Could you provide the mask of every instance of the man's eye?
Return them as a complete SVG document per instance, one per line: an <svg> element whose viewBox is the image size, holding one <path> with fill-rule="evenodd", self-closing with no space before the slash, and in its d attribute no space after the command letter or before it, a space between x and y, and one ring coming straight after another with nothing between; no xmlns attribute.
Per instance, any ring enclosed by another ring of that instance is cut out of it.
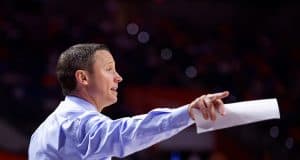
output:
<svg viewBox="0 0 300 160"><path fill-rule="evenodd" d="M113 68L108 68L105 70L109 71L113 71Z"/></svg>

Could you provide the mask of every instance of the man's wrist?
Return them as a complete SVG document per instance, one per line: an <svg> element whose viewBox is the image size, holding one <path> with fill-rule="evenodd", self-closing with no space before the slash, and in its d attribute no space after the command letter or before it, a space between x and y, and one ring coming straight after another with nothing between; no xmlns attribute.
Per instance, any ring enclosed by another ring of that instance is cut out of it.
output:
<svg viewBox="0 0 300 160"><path fill-rule="evenodd" d="M191 102L188 106L188 113L190 117L190 118L194 120L194 117L192 113L192 104Z"/></svg>

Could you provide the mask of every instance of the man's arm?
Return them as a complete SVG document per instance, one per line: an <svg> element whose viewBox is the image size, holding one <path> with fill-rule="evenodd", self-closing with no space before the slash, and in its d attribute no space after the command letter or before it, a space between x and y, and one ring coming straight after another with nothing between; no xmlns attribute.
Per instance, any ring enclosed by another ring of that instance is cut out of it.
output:
<svg viewBox="0 0 300 160"><path fill-rule="evenodd" d="M148 147L172 136L194 123L190 117L188 111L188 105L174 109L156 109L149 112L148 114L137 116L130 118L123 118L115 120L102 119L100 115L96 116L93 114L86 116L78 122L77 135L76 139L78 149L84 157L103 157L109 157L113 156L118 157L123 157Z"/></svg>
<svg viewBox="0 0 300 160"><path fill-rule="evenodd" d="M106 118L102 118L97 114L86 115L84 118L79 120L76 133L77 147L84 158L94 156L99 158L104 157L123 157L135 152L139 151L168 138L169 138L194 123L191 117L195 117L190 111L192 108L199 109L203 115L204 119L210 119L214 121L217 111L224 116L224 105L221 99L228 96L230 92L219 92L221 93L210 94L197 98L191 104L174 109L156 109L151 111L147 114L133 117L131 118L123 118L115 120L111 120Z"/></svg>

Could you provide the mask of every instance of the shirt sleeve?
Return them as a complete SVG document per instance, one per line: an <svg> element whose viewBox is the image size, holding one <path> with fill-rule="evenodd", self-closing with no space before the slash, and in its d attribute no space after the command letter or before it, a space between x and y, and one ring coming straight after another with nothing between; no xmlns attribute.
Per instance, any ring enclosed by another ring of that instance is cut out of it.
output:
<svg viewBox="0 0 300 160"><path fill-rule="evenodd" d="M147 114L113 120L109 119L103 115L88 114L84 116L84 118L77 120L76 134L76 146L82 155L83 158L100 157L124 157L130 154L146 148L161 141L171 137L195 122L190 117L188 113L188 106L186 105L175 109L156 109L151 111Z"/></svg>

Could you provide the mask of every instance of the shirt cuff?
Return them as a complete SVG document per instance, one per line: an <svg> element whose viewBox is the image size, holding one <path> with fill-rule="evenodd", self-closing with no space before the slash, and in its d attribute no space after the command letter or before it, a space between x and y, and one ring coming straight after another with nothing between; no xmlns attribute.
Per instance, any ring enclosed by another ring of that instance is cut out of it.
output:
<svg viewBox="0 0 300 160"><path fill-rule="evenodd" d="M189 114L188 108L189 104L182 106L178 108L174 109L174 122L176 123L172 123L178 127L187 126L191 125L196 122L191 118Z"/></svg>

